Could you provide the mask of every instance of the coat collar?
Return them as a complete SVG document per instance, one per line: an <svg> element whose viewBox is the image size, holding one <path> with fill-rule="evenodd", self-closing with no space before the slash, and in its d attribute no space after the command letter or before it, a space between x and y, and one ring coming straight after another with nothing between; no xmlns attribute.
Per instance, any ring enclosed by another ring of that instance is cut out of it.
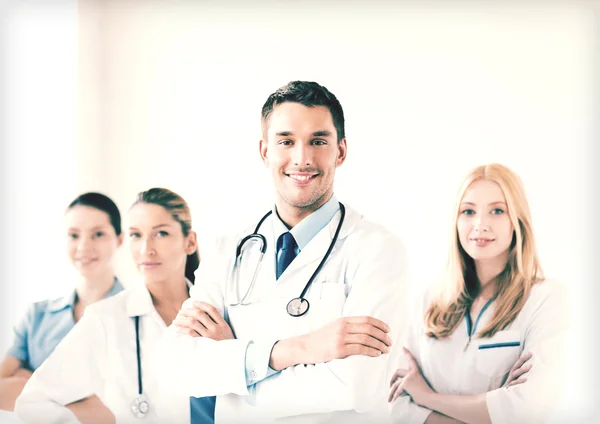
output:
<svg viewBox="0 0 600 424"><path fill-rule="evenodd" d="M128 317L142 316L150 314L155 309L152 300L151 296L145 284L138 284L130 289L126 303L126 309ZM189 290L193 285L187 278L186 281Z"/></svg>
<svg viewBox="0 0 600 424"><path fill-rule="evenodd" d="M296 270L311 263L322 259L332 241L341 219L341 211L338 211L331 220L306 246L290 264L284 273L291 273ZM363 217L350 207L346 206L346 213L336 244L337 245L349 235L360 220ZM337 249L334 245L331 254Z"/></svg>

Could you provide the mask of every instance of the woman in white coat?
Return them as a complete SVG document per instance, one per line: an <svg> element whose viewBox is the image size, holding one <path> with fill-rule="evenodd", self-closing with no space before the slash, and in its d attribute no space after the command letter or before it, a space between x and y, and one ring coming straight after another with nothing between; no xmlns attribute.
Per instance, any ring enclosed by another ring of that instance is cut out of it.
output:
<svg viewBox="0 0 600 424"><path fill-rule="evenodd" d="M154 188L139 194L129 213L128 234L132 256L145 284L130 288L118 295L89 307L85 315L42 366L32 376L17 401L15 410L20 419L27 423L77 423L81 415L76 416L65 406L96 394L112 413L117 423L133 423L144 417L146 422L159 423L171 422L190 423L190 398L173 395L167 388L161 386L151 366L155 343L175 317L181 305L189 296L189 290L199 263L196 236L191 227L190 211L185 201L177 194L163 188ZM206 422L211 422L214 409L214 398L205 401Z"/></svg>
<svg viewBox="0 0 600 424"><path fill-rule="evenodd" d="M503 165L494 164L475 168L464 181L458 199L447 271L442 286L426 295L412 325L405 346L406 363L398 369L391 382L392 415L394 422L427 423L455 422L476 423L537 423L546 420L559 399L564 360L565 336L569 319L569 301L563 284L543 278L536 252L529 209L523 186L518 176ZM525 351L528 361L512 384L506 384L511 368Z"/></svg>

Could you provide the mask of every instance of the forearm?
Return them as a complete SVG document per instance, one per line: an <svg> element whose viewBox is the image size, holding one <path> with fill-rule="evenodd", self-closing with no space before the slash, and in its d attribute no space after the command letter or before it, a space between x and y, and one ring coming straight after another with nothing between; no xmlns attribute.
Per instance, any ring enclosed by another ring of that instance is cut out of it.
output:
<svg viewBox="0 0 600 424"><path fill-rule="evenodd" d="M177 333L175 327L169 327L161 340L157 343L155 367L158 377L164 386L177 391L180 395L199 397L214 396L232 393L240 395L248 395L248 389L246 383L245 356L249 341L237 340L238 339L217 341L201 337L193 337Z"/></svg>
<svg viewBox="0 0 600 424"><path fill-rule="evenodd" d="M278 371L303 363L302 358L303 345L299 336L278 341L274 346L272 350L269 362L269 366L274 370Z"/></svg>
<svg viewBox="0 0 600 424"><path fill-rule="evenodd" d="M112 413L97 396L92 396L80 401L72 403L66 406L77 418L82 424L112 424L116 423L115 417Z"/></svg>
<svg viewBox="0 0 600 424"><path fill-rule="evenodd" d="M476 395L451 395L432 393L421 401L421 406L468 424L491 424L491 421L486 402L485 393Z"/></svg>
<svg viewBox="0 0 600 424"><path fill-rule="evenodd" d="M21 393L25 385L29 378L17 376L13 376L6 378L0 378L0 410L13 411L16 399Z"/></svg>
<svg viewBox="0 0 600 424"><path fill-rule="evenodd" d="M24 361L16 357L10 355L9 352L0 363L0 379L16 376L25 376L29 377L31 375L31 371L24 367Z"/></svg>
<svg viewBox="0 0 600 424"><path fill-rule="evenodd" d="M385 400L386 394L386 370L388 355L383 355L376 358L358 355L314 365L306 364L301 364L285 368L278 374L258 383L255 387L254 400L257 407L264 408L274 412L277 417L281 417L317 413L327 413L345 410L351 410L359 412L368 412Z"/></svg>
<svg viewBox="0 0 600 424"><path fill-rule="evenodd" d="M33 373L29 370L25 368L20 368L14 372L13 376L15 377L19 377L24 378L27 380L31 377Z"/></svg>
<svg viewBox="0 0 600 424"><path fill-rule="evenodd" d="M438 413L440 412L433 411L427 418L425 422L425 424L462 424L463 422L445 415Z"/></svg>
<svg viewBox="0 0 600 424"><path fill-rule="evenodd" d="M48 423L49 424L81 424L76 416L67 408L55 399L55 396L48 393L43 386L39 385L35 380L37 376L33 376L25 386L21 394L16 400L14 410L21 421L26 424Z"/></svg>

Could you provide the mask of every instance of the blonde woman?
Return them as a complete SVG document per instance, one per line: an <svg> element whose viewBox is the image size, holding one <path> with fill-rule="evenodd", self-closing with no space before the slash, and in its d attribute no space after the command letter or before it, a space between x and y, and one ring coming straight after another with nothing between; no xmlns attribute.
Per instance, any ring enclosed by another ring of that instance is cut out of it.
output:
<svg viewBox="0 0 600 424"><path fill-rule="evenodd" d="M476 167L466 178L459 193L452 234L448 266L442 286L427 294L405 342L405 362L396 372L391 382L390 402L393 421L399 423L528 423L541 422L548 418L560 397L560 380L563 368L564 338L568 326L569 304L565 289L561 283L544 278L537 256L528 203L519 177L506 167L498 164ZM523 359L529 359L522 368Z"/></svg>

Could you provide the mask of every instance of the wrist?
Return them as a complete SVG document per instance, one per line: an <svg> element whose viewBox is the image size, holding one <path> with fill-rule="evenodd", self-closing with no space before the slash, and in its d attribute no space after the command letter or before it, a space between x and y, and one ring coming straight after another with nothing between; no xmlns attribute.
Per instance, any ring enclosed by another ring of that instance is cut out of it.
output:
<svg viewBox="0 0 600 424"><path fill-rule="evenodd" d="M298 352L300 349L300 344L296 338L290 338L277 341L271 351L269 366L276 371L280 371L291 366L293 366L299 363L297 360Z"/></svg>
<svg viewBox="0 0 600 424"><path fill-rule="evenodd" d="M424 393L419 401L418 405L431 410L438 410L434 407L438 404L439 397L439 394L434 391L430 391L425 393Z"/></svg>

